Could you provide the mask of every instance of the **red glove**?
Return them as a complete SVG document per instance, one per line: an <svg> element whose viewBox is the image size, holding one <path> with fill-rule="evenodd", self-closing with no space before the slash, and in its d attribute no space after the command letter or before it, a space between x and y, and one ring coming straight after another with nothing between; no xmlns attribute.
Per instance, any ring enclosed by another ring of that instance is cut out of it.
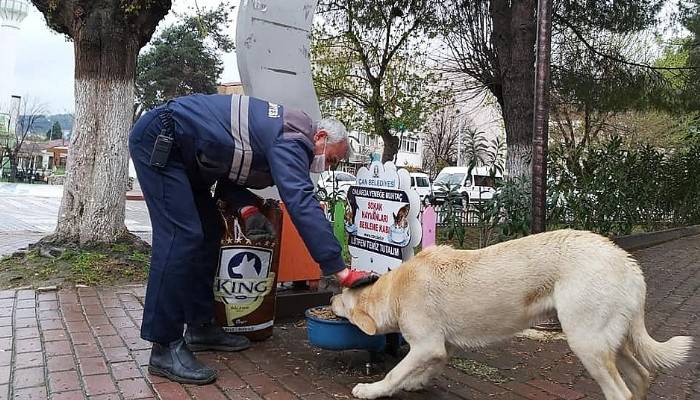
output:
<svg viewBox="0 0 700 400"><path fill-rule="evenodd" d="M351 288L356 288L372 284L378 280L379 276L374 273L352 269L350 269L348 274L346 277L339 281L339 284L344 287Z"/></svg>

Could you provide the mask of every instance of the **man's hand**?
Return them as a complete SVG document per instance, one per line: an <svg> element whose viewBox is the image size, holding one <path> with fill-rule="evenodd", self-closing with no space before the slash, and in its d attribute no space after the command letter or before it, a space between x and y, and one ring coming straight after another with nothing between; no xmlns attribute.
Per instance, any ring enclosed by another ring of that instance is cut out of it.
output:
<svg viewBox="0 0 700 400"><path fill-rule="evenodd" d="M252 241L274 241L276 236L272 225L266 217L262 214L260 212L258 208L254 206L248 206L242 208L240 211L241 218L245 232L244 233L246 237Z"/></svg>

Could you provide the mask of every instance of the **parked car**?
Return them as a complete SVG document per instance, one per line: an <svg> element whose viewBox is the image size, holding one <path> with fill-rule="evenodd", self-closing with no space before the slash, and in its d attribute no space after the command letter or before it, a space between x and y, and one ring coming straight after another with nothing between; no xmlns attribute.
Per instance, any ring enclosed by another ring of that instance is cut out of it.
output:
<svg viewBox="0 0 700 400"><path fill-rule="evenodd" d="M411 181L411 187L418 192L421 202L425 200L425 198L432 195L432 185L430 179L428 175L424 173L414 172L410 173Z"/></svg>
<svg viewBox="0 0 700 400"><path fill-rule="evenodd" d="M350 173L339 171L325 171L320 174L317 184L317 193L319 198L324 198L331 194L335 193L344 198L347 194L349 187L356 184L356 177Z"/></svg>
<svg viewBox="0 0 700 400"><path fill-rule="evenodd" d="M502 179L502 173L497 173L492 177L489 167L477 167L472 170L471 175L468 175L469 167L447 167L442 169L436 178L433 183L433 199L435 203L441 204L446 201L448 194L448 188L453 187L459 193L459 197L458 201L464 205L471 203L492 199L496 191L496 182Z"/></svg>

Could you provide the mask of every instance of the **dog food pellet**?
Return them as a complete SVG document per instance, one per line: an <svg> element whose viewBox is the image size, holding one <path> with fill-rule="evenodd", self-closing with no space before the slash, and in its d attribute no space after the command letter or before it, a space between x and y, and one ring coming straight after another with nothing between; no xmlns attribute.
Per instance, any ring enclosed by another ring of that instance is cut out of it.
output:
<svg viewBox="0 0 700 400"><path fill-rule="evenodd" d="M326 320L332 320L337 321L345 319L335 315L329 306L324 306L322 307L317 307L310 310L309 313L315 317L319 319Z"/></svg>

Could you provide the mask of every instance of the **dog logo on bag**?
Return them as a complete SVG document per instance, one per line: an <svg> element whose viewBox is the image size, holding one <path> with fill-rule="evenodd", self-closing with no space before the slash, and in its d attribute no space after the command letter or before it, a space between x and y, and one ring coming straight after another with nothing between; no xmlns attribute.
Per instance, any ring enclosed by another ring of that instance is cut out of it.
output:
<svg viewBox="0 0 700 400"><path fill-rule="evenodd" d="M249 246L231 246L221 248L219 270L214 285L215 297L226 304L236 304L240 305L247 304L254 308L271 289L271 283L274 279L274 274L270 272L272 257L272 249Z"/></svg>
<svg viewBox="0 0 700 400"><path fill-rule="evenodd" d="M228 272L230 277L234 279L242 279L245 277L252 277L256 275L259 276L262 271L262 262L256 254L248 252L241 252L232 257L228 264Z"/></svg>

